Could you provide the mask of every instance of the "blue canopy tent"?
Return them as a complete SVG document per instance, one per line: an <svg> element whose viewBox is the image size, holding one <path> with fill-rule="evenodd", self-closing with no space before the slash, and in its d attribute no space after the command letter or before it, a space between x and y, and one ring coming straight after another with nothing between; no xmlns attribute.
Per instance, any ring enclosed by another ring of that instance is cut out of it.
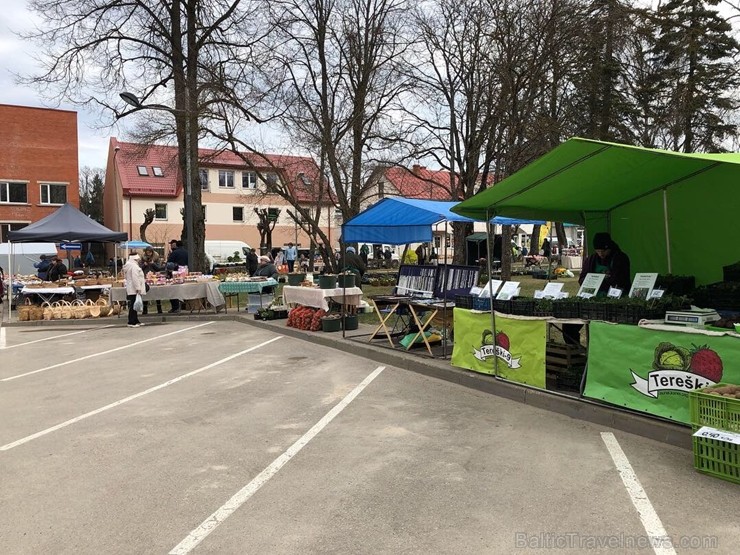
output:
<svg viewBox="0 0 740 555"><path fill-rule="evenodd" d="M342 243L355 243L362 242L398 245L421 242L432 242L433 238L432 225L446 221L455 222L472 222L477 221L450 211L458 202L411 199L400 197L388 197L381 200L342 225ZM514 219L502 217L495 217L489 223L503 225L534 224L543 224L543 221Z"/></svg>

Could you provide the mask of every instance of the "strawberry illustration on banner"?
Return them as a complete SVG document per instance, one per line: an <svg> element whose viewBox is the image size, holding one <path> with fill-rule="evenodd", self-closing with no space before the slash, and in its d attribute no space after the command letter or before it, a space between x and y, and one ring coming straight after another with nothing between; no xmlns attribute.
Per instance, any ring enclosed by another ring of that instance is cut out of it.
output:
<svg viewBox="0 0 740 555"><path fill-rule="evenodd" d="M485 360L490 357L496 357L503 361L510 369L516 369L521 368L520 358L514 358L510 352L511 342L507 334L502 331L498 332L492 342L488 339L494 336L490 330L484 330L481 340L481 345L480 349L473 349L473 353L476 358L481 361Z"/></svg>
<svg viewBox="0 0 740 555"><path fill-rule="evenodd" d="M655 349L653 364L653 370L648 373L647 378L642 377L630 369L633 381L632 387L645 396L657 398L660 392L667 391L687 392L714 385L722 380L723 364L719 354L705 345L701 346L692 345L692 350L666 342L661 342Z"/></svg>

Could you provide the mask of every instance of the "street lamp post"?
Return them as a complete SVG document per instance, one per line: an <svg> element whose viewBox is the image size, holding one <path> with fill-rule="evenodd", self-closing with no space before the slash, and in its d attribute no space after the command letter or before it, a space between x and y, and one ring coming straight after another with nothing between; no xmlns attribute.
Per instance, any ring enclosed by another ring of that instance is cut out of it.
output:
<svg viewBox="0 0 740 555"><path fill-rule="evenodd" d="M184 113L185 117L185 162L186 166L185 175L185 193L184 198L185 220L184 224L186 236L189 268L195 269L195 255L193 231L192 188L191 149L190 124L190 114L188 109L184 110L180 110L159 104L143 104L137 96L132 93L124 91L120 93L120 98L133 107L138 110L148 109L166 111L175 116L179 113Z"/></svg>

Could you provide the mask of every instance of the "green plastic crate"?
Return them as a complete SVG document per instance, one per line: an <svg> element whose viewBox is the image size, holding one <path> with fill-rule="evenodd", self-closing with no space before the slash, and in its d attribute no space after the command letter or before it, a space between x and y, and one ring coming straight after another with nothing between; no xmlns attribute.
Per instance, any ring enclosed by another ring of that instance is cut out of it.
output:
<svg viewBox="0 0 740 555"><path fill-rule="evenodd" d="M707 426L722 430L733 432L740 433L740 399L736 399L705 393L701 390L697 390L689 393L690 412L691 424L696 427ZM718 384L714 387L730 385L732 384Z"/></svg>
<svg viewBox="0 0 740 555"><path fill-rule="evenodd" d="M698 471L736 484L740 484L740 445L724 442L702 437L693 437L694 468Z"/></svg>

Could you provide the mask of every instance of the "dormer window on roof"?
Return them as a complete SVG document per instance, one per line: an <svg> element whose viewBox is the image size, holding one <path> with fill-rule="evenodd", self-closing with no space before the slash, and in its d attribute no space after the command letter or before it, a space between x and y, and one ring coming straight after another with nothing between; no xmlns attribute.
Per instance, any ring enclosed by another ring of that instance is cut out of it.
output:
<svg viewBox="0 0 740 555"><path fill-rule="evenodd" d="M138 166L137 167L138 175L141 176L148 176L147 166L140 165Z"/></svg>
<svg viewBox="0 0 740 555"><path fill-rule="evenodd" d="M163 177L163 172L161 167L157 166L152 166L152 169L154 176L161 177Z"/></svg>

